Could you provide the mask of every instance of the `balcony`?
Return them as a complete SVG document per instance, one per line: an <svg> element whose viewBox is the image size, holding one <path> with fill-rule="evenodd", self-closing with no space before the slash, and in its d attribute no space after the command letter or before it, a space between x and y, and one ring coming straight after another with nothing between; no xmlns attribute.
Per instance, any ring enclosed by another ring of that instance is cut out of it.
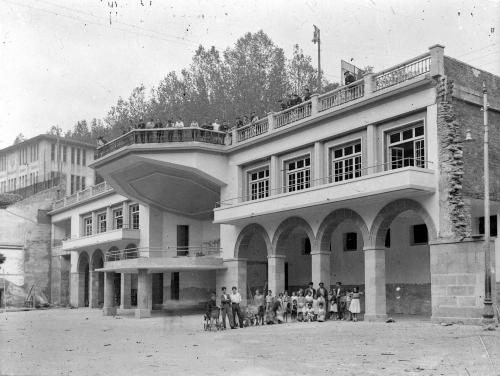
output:
<svg viewBox="0 0 500 376"><path fill-rule="evenodd" d="M247 196L222 201L214 211L214 223L231 224L237 224L246 222L253 217L327 204L333 204L351 200L368 204L375 196L400 197L410 197L420 194L431 194L435 192L437 185L434 170L429 168L430 162L419 161L419 167L415 167L409 159L403 168L390 169L388 164L367 167L360 171L360 176L348 180L336 181L335 176L328 176L311 181L307 184L302 183L301 187L283 187L270 191L267 197L257 199ZM374 172L382 169L382 172Z"/></svg>
<svg viewBox="0 0 500 376"><path fill-rule="evenodd" d="M224 268L220 248L199 246L193 246L191 247L178 247L154 248L150 247L130 249L122 249L106 253L104 268L100 271L137 272L137 269L147 269L151 271L178 271L201 270L215 270Z"/></svg>
<svg viewBox="0 0 500 376"><path fill-rule="evenodd" d="M65 240L62 243L62 250L67 251L92 248L95 247L101 247L105 249L109 246L115 245L122 246L120 244L127 245L123 243L133 242L137 243L140 239L140 233L139 229L135 229L124 227L123 228L110 230L86 236L77 237Z"/></svg>
<svg viewBox="0 0 500 376"><path fill-rule="evenodd" d="M88 187L83 190L61 199L54 202L52 210L60 209L80 203L85 201L105 194L114 190L111 186L107 182L103 182L93 186Z"/></svg>

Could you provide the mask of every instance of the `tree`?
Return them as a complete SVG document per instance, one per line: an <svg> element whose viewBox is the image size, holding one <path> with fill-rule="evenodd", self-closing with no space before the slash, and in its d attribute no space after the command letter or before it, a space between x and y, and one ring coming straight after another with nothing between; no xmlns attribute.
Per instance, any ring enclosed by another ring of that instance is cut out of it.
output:
<svg viewBox="0 0 500 376"><path fill-rule="evenodd" d="M48 135L57 136L59 136L62 130L57 126L53 125L47 132Z"/></svg>
<svg viewBox="0 0 500 376"><path fill-rule="evenodd" d="M312 93L317 91L317 80L318 72L312 65L312 59L310 56L304 55L303 51L297 43L294 47L293 55L292 59L288 62L287 69L290 90L300 95L304 87L308 87Z"/></svg>
<svg viewBox="0 0 500 376"><path fill-rule="evenodd" d="M71 138L73 138L82 141L91 143L93 141L91 135L91 133L88 127L87 122L86 120L81 120L76 123L71 134Z"/></svg>
<svg viewBox="0 0 500 376"><path fill-rule="evenodd" d="M14 145L18 144L25 141L25 136L21 133L19 133L16 137L14 141Z"/></svg>

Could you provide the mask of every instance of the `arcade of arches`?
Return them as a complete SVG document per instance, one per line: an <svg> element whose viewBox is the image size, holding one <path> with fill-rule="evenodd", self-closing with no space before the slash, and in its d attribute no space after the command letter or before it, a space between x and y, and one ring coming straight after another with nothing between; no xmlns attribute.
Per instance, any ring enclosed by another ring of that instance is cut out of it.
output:
<svg viewBox="0 0 500 376"><path fill-rule="evenodd" d="M256 223L247 226L241 230L235 246L235 259L246 265L246 280L239 282L247 282L245 290L253 295L256 289L271 289L274 294L286 290L290 293L304 287L312 280L316 288L323 281L327 287L341 281L345 291L358 285L364 293L361 304L366 319L382 318L389 314L431 315L431 284L429 240L435 239L436 233L432 220L425 210L416 202L411 200L398 200L383 207L373 221L369 230L364 219L352 209L341 209L330 213L323 221L315 234L307 221L299 217L291 217L280 223L271 239L264 227Z"/></svg>

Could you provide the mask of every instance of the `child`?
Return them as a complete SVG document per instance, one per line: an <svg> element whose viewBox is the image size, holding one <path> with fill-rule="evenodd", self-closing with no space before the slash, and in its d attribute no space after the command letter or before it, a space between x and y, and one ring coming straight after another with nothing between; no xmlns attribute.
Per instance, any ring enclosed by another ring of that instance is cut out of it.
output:
<svg viewBox="0 0 500 376"><path fill-rule="evenodd" d="M283 311L284 321L287 322L288 320L288 316L291 312L290 296L288 295L288 291L284 291L284 293L282 299Z"/></svg>
<svg viewBox="0 0 500 376"><path fill-rule="evenodd" d="M331 288L329 293L328 296L328 300L329 306L328 304L329 312L329 319L331 320L335 320L337 315L337 307L336 303L335 294L333 288Z"/></svg>
<svg viewBox="0 0 500 376"><path fill-rule="evenodd" d="M298 321L302 321L305 319L304 312L304 311L306 307L305 298L302 290L299 290L299 295L297 301L297 317Z"/></svg>
<svg viewBox="0 0 500 376"><path fill-rule="evenodd" d="M343 291L341 295L337 297L338 311L338 320L344 320L345 318L345 313L347 297Z"/></svg>
<svg viewBox="0 0 500 376"><path fill-rule="evenodd" d="M306 307L305 317L306 321L311 322L315 320L315 315L313 307L312 308L312 303L308 303Z"/></svg>
<svg viewBox="0 0 500 376"><path fill-rule="evenodd" d="M258 308L257 321L257 325L262 325L264 324L265 298L263 294L261 294L259 289L257 289L254 298L254 303Z"/></svg>
<svg viewBox="0 0 500 376"><path fill-rule="evenodd" d="M352 315L350 310L350 306L352 299L352 291L350 290L349 289L346 295L346 300L345 315L345 319L347 319L350 321L352 321Z"/></svg>
<svg viewBox="0 0 500 376"><path fill-rule="evenodd" d="M351 303L350 308L350 313L351 311L353 317L353 321L356 322L358 321L358 315L360 312L360 296L359 287L355 287L353 291Z"/></svg>
<svg viewBox="0 0 500 376"><path fill-rule="evenodd" d="M291 317L292 321L296 321L297 320L298 308L298 297L297 297L295 292L292 293L291 302Z"/></svg>
<svg viewBox="0 0 500 376"><path fill-rule="evenodd" d="M283 297L283 293L280 293L277 300L276 301L274 306L275 312L276 322L278 323L282 323L284 320L284 310Z"/></svg>
<svg viewBox="0 0 500 376"><path fill-rule="evenodd" d="M326 317L326 312L324 307L324 303L320 302L318 304L317 321L320 322L324 322Z"/></svg>

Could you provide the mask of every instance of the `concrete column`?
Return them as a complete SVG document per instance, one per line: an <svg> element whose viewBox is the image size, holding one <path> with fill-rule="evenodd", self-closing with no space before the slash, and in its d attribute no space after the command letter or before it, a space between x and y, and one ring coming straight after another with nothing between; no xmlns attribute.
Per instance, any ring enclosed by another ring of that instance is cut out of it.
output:
<svg viewBox="0 0 500 376"><path fill-rule="evenodd" d="M90 271L89 274L89 307L92 308L98 308L99 304L99 272L94 271Z"/></svg>
<svg viewBox="0 0 500 376"><path fill-rule="evenodd" d="M365 279L365 320L368 321L384 320L387 318L386 311L386 293L385 270L385 249L364 249Z"/></svg>
<svg viewBox="0 0 500 376"><path fill-rule="evenodd" d="M429 48L430 53L431 61L430 73L432 77L439 76L444 76L444 46L437 44L430 47Z"/></svg>
<svg viewBox="0 0 500 376"><path fill-rule="evenodd" d="M77 272L73 272L72 274L71 272L70 287L70 302L71 306L75 307L79 307L79 296L81 295L79 292L79 287L80 279L79 274L81 274Z"/></svg>
<svg viewBox="0 0 500 376"><path fill-rule="evenodd" d="M130 309L131 307L131 274L129 273L121 273L120 297L120 309Z"/></svg>
<svg viewBox="0 0 500 376"><path fill-rule="evenodd" d="M376 125L370 124L367 126L366 145L366 156L367 174L372 174L378 172L378 168L374 166L378 165L377 156L377 138L375 126ZM384 169L382 167L381 171Z"/></svg>
<svg viewBox="0 0 500 376"><path fill-rule="evenodd" d="M106 210L106 231L111 231L113 228L113 213L111 207L112 206L108 206Z"/></svg>
<svg viewBox="0 0 500 376"><path fill-rule="evenodd" d="M319 94L317 93L315 93L311 95L311 114L314 115L318 113L319 111Z"/></svg>
<svg viewBox="0 0 500 376"><path fill-rule="evenodd" d="M268 289L270 289L274 295L284 291L285 287L285 261L286 257L283 255L272 255L268 257Z"/></svg>
<svg viewBox="0 0 500 376"><path fill-rule="evenodd" d="M324 147L323 143L319 142L315 142L314 146L314 150L312 170L312 176L313 182L312 186L316 186L324 184L328 182L328 179L324 179L326 174L324 174Z"/></svg>
<svg viewBox="0 0 500 376"><path fill-rule="evenodd" d="M115 299L114 280L114 272L105 272L104 283L104 299L103 316L111 316L116 315Z"/></svg>
<svg viewBox="0 0 500 376"><path fill-rule="evenodd" d="M135 318L144 318L151 317L152 299L152 276L148 273L147 269L138 269L138 274L137 309L135 311Z"/></svg>
<svg viewBox="0 0 500 376"><path fill-rule="evenodd" d="M280 181L281 179L281 172L279 164L279 160L277 156L276 155L272 155L270 161L270 188L271 190L270 195L274 195L280 193L279 189L281 185Z"/></svg>
<svg viewBox="0 0 500 376"><path fill-rule="evenodd" d="M274 112L270 112L267 114L268 122L268 132L269 132L274 129Z"/></svg>
<svg viewBox="0 0 500 376"><path fill-rule="evenodd" d="M372 95L372 94L375 90L373 77L373 73L368 73L363 76L364 80L364 96L367 97Z"/></svg>
<svg viewBox="0 0 500 376"><path fill-rule="evenodd" d="M92 212L91 217L92 215L92 235L93 235L97 234L98 230L97 215L97 213L96 212Z"/></svg>
<svg viewBox="0 0 500 376"><path fill-rule="evenodd" d="M171 272L164 272L163 275L163 305L166 306L168 305L168 301L171 300Z"/></svg>
<svg viewBox="0 0 500 376"><path fill-rule="evenodd" d="M318 286L320 282L323 282L326 289L328 290L331 284L330 275L330 262L331 252L327 251L318 251L311 253L312 277L312 281L314 284L314 286Z"/></svg>
<svg viewBox="0 0 500 376"><path fill-rule="evenodd" d="M123 224L123 228L128 229L130 225L129 210L129 206L128 201L124 201L122 205Z"/></svg>
<svg viewBox="0 0 500 376"><path fill-rule="evenodd" d="M216 289L217 295L220 295L221 287L225 285L229 292L233 286L237 287L242 297L242 304L246 306L247 300L247 259L239 258L237 259L228 259L224 260L224 264L228 267L225 269L221 269L217 270L216 279Z"/></svg>

